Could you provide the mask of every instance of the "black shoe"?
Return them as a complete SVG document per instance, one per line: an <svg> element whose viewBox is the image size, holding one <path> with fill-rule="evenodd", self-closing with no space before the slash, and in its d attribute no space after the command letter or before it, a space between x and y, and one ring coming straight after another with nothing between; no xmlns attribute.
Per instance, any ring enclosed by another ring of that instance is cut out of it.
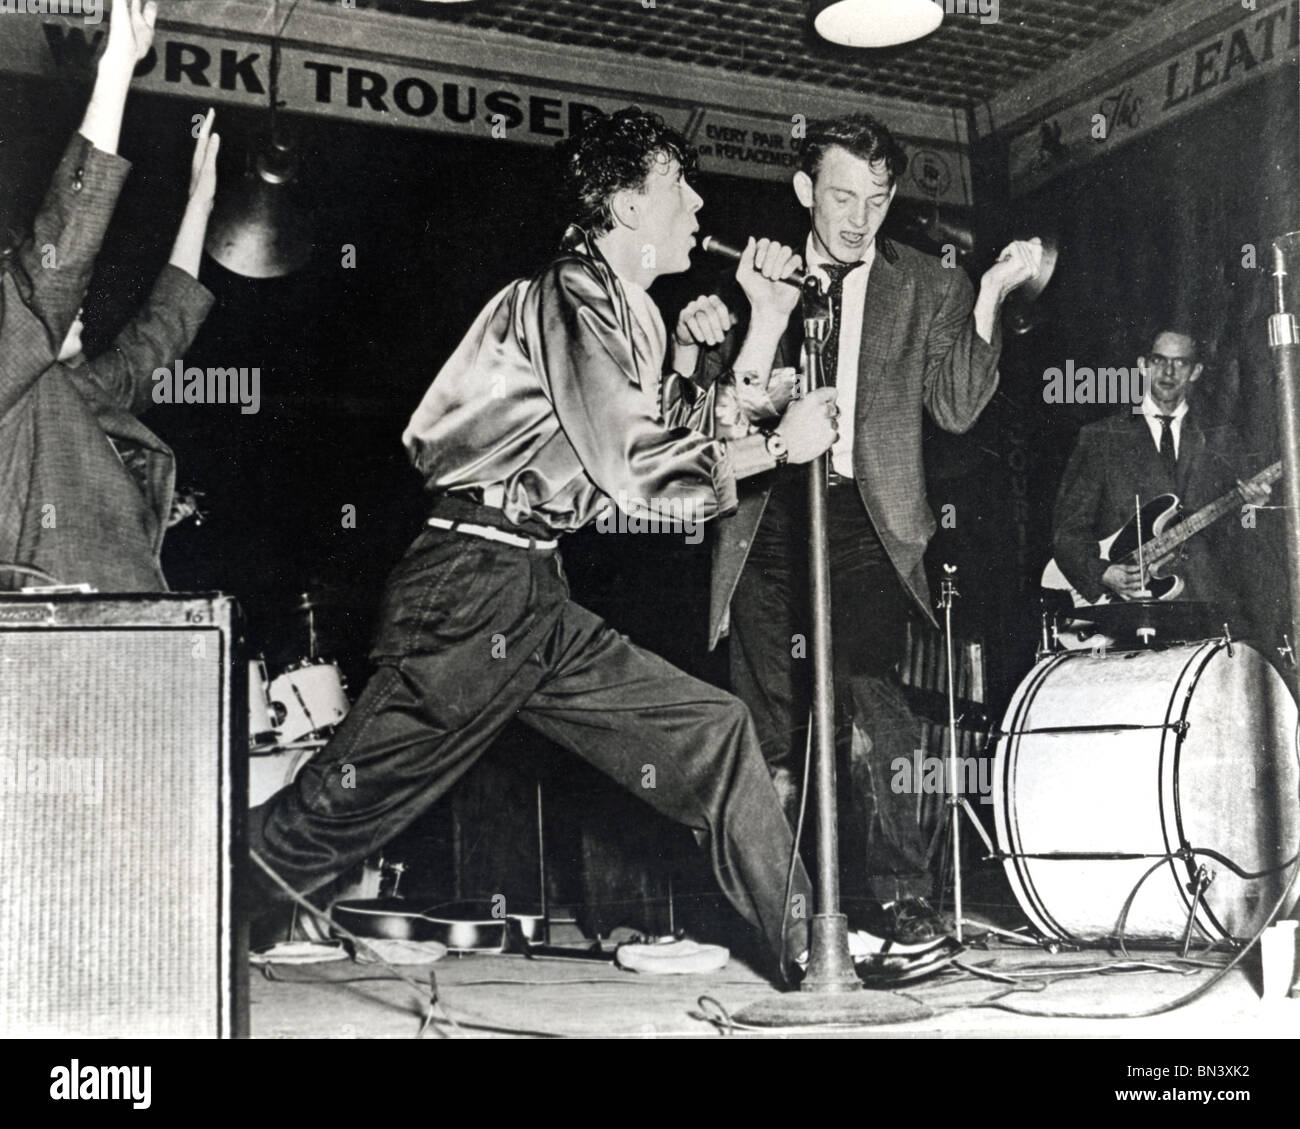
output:
<svg viewBox="0 0 1300 1129"><path fill-rule="evenodd" d="M883 922L887 935L898 943L905 945L923 944L944 936L948 931L946 924L938 912L922 896L900 899L882 908Z"/></svg>

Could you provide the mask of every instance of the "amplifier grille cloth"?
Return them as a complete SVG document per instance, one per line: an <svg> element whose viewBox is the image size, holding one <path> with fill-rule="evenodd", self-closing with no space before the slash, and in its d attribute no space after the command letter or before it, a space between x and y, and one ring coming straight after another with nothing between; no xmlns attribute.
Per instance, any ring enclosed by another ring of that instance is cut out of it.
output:
<svg viewBox="0 0 1300 1129"><path fill-rule="evenodd" d="M214 630L0 631L0 1034L32 1036L213 1036L218 1032L221 862L219 827L222 635Z"/></svg>

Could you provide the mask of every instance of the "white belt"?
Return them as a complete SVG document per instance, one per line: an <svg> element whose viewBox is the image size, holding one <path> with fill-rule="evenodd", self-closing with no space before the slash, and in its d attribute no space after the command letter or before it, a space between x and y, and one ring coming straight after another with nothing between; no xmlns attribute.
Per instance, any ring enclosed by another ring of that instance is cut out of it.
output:
<svg viewBox="0 0 1300 1129"><path fill-rule="evenodd" d="M559 544L558 540L543 540L515 535L492 527L435 517L426 519L429 526L469 535L521 548L545 551L557 549Z"/></svg>

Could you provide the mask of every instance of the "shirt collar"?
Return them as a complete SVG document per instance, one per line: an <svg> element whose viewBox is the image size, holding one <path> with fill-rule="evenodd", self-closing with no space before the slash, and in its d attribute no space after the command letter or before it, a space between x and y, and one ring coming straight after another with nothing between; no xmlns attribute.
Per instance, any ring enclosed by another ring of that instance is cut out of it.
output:
<svg viewBox="0 0 1300 1129"><path fill-rule="evenodd" d="M1189 406L1186 397L1174 412L1168 413L1156 405L1148 391L1142 402L1142 414L1148 418L1158 421L1161 415L1172 415L1171 423L1181 421L1188 411Z"/></svg>
<svg viewBox="0 0 1300 1129"><path fill-rule="evenodd" d="M816 248L813 236L811 231L806 242L805 261L811 271L827 265L834 265L836 261L820 253ZM869 269L874 259L876 251L876 245L874 241L868 246L866 253L861 261L863 265Z"/></svg>

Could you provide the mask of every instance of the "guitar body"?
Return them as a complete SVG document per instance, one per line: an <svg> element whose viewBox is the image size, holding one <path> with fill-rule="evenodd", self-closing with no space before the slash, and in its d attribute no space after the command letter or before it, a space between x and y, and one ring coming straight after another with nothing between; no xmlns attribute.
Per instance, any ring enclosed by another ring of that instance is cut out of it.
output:
<svg viewBox="0 0 1300 1129"><path fill-rule="evenodd" d="M437 941L453 952L503 952L507 950L509 921L517 921L524 939L529 942L540 940L542 933L542 918L536 915L494 916L496 908L491 903L455 902L426 907L422 903L400 898L385 898L336 902L331 909L331 915L340 925L360 937L415 941Z"/></svg>
<svg viewBox="0 0 1300 1129"><path fill-rule="evenodd" d="M1191 537L1240 507L1245 496L1241 490L1234 488L1187 518L1182 514L1178 497L1172 494L1160 495L1145 505L1115 533L1099 543L1099 556L1112 563L1135 564L1139 543L1143 550L1149 594L1143 600L1175 601L1186 588L1181 578L1167 571L1178 558L1179 547ZM1071 585L1053 559L1046 567L1040 582L1042 588L1068 592L1076 609L1111 603L1114 598L1108 593L1095 601L1089 601ZM1257 474L1243 487L1266 487L1280 478L1283 466L1278 460Z"/></svg>
<svg viewBox="0 0 1300 1129"><path fill-rule="evenodd" d="M1137 515L1130 519L1111 537L1101 542L1101 556L1110 563L1135 563L1138 544L1162 535L1181 518L1180 501L1175 494L1158 495L1140 509L1141 538L1139 539L1139 519ZM1166 575L1163 570L1173 564L1176 558L1171 555L1154 562L1148 561L1148 588L1152 598L1163 600L1176 599L1185 588L1183 579L1171 573Z"/></svg>
<svg viewBox="0 0 1300 1129"><path fill-rule="evenodd" d="M1144 544L1163 534L1181 519L1180 502L1175 494L1162 494L1141 507L1140 514L1141 539ZM1135 515L1114 533L1099 542L1099 556L1110 563L1136 563L1133 558L1139 543L1139 516ZM1175 574L1165 572L1176 560L1175 554L1168 554L1154 562L1148 562L1148 590L1151 598L1162 600L1176 600L1186 588L1183 580ZM1111 602L1115 597L1108 592L1095 601L1090 601L1071 585L1053 559L1046 567L1040 582L1043 588L1068 592L1076 608L1084 608Z"/></svg>
<svg viewBox="0 0 1300 1129"><path fill-rule="evenodd" d="M426 907L420 902L392 897L335 902L329 914L341 926L358 937L440 943L450 952L459 954L476 953L513 954L531 959L542 958L587 961L611 961L615 959L615 950L604 950L598 942L586 950L550 945L545 942L546 924L544 916L529 914L510 914L499 916L500 906L491 902L449 902Z"/></svg>

